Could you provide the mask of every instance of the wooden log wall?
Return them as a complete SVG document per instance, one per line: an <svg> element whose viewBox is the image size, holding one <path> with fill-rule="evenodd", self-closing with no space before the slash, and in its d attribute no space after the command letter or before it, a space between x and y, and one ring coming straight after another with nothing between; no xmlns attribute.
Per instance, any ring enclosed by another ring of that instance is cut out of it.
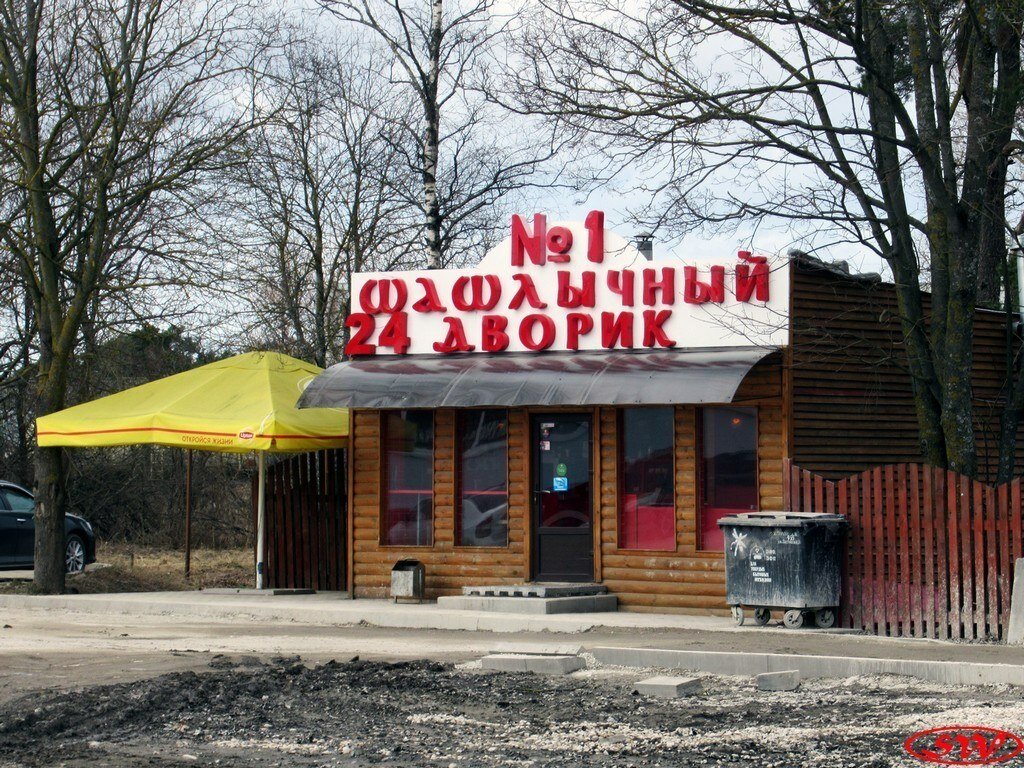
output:
<svg viewBox="0 0 1024 768"><path fill-rule="evenodd" d="M791 356L792 460L802 468L835 478L883 464L921 461L915 408L904 354L894 286L868 276L851 276L806 258L792 262ZM980 480L992 481L995 477L1000 409L1006 398L1004 385L1006 333L1004 313L978 309L975 321L974 358L975 427L978 438ZM1017 450L1018 467L1024 466L1024 427L1019 434Z"/></svg>
<svg viewBox="0 0 1024 768"><path fill-rule="evenodd" d="M380 545L381 419L379 411L353 412L353 512L355 596L386 598L390 584L390 569L398 559L413 558L425 563L428 597L459 593L462 587L482 583L522 583L531 577L528 410L516 409L509 411L509 545L505 548L456 547L454 543L455 411L443 409L435 412L434 479L434 541L431 547L397 547ZM617 418L615 407L593 408L595 457L594 472L595 577L617 595L624 610L651 611L725 611L723 553L698 551L697 543L697 467L696 426L699 410L691 406L675 407L676 552L643 552L618 549L617 488ZM782 509L783 411L781 358L775 355L755 367L741 385L733 404L758 407L760 503L763 509Z"/></svg>
<svg viewBox="0 0 1024 768"><path fill-rule="evenodd" d="M455 546L455 410L441 409L434 412L434 538L431 546L385 546L380 543L381 472L381 415L379 411L354 411L353 416L353 495L354 559L355 597L384 598L390 591L390 569L399 559L412 558L424 563L428 597L459 593L461 587L476 584L520 583L528 576L524 565L527 555L526 537L529 503L525 464L519 465L527 454L528 426L525 411L510 411L508 427L509 483L509 542L507 548Z"/></svg>
<svg viewBox="0 0 1024 768"><path fill-rule="evenodd" d="M1015 559L1022 557L1022 479L993 487L955 473L916 463L883 466L833 481L786 462L786 506L796 511L842 513L851 523L846 547L840 624L881 635L973 640L1002 639L1007 632Z"/></svg>
<svg viewBox="0 0 1024 768"><path fill-rule="evenodd" d="M697 474L698 468L697 423L700 408L678 405L675 409L676 552L627 550L618 548L617 489L618 453L616 408L600 408L601 523L602 527L601 558L603 583L617 596L624 610L655 612L725 612L725 582L723 553L699 550ZM783 418L782 373L778 358L773 357L755 367L743 382L732 404L758 407L758 472L760 505L762 509L782 509Z"/></svg>

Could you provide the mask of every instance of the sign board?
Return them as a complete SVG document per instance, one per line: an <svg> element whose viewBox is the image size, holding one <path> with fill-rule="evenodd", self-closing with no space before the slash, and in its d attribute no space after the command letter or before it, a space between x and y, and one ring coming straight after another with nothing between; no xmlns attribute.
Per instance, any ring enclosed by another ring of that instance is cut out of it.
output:
<svg viewBox="0 0 1024 768"><path fill-rule="evenodd" d="M583 222L548 223L544 215L534 215L532 223L513 215L510 236L489 251L475 268L354 274L351 282L353 313L345 320L351 336L345 352L352 357L388 354L452 354L598 350L780 346L787 342L789 288L787 262L742 251L730 259L716 253L648 260L632 244L604 228L604 214L593 210Z"/></svg>

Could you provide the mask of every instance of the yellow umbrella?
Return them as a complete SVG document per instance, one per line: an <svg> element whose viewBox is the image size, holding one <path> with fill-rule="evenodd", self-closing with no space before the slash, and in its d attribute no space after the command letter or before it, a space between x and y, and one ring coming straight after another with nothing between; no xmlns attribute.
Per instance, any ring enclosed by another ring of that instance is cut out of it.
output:
<svg viewBox="0 0 1024 768"><path fill-rule="evenodd" d="M257 451L259 468L257 555L257 588L262 588L265 530L265 452L294 452L347 446L350 418L347 410L317 408L297 409L296 402L307 385L323 369L280 353L251 352L199 367L36 419L38 445L42 447L87 447L156 444L202 450L238 453Z"/></svg>

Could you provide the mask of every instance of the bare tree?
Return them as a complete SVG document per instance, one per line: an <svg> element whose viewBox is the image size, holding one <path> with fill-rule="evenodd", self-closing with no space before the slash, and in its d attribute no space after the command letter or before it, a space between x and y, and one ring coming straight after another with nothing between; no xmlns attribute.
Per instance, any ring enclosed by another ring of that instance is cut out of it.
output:
<svg viewBox="0 0 1024 768"><path fill-rule="evenodd" d="M16 255L36 326L34 399L38 416L64 408L71 362L83 328L99 294L161 279L160 269L168 267L157 233L172 230L195 211L192 194L205 174L221 165L245 128L233 88L234 75L244 67L250 20L242 0L127 0L114 4L90 0L24 1L0 0L0 175L0 191L7 204L0 231L4 246ZM40 449L35 452L36 514L35 583L44 592L60 592L64 586L63 546L66 471L60 449Z"/></svg>
<svg viewBox="0 0 1024 768"><path fill-rule="evenodd" d="M421 180L421 194L413 198L424 216L428 267L446 266L489 241L505 223L496 208L512 194L539 182L536 173L557 154L558 147L542 127L520 123L515 130L509 130L508 115L483 96L493 70L493 60L506 36L513 15L499 20L493 12L494 0L415 0L408 2L381 0L318 0L321 5L343 20L365 30L385 46L385 77L403 88L419 109L401 124L415 151L406 160Z"/></svg>
<svg viewBox="0 0 1024 768"><path fill-rule="evenodd" d="M414 265L421 256L415 244L423 228L417 209L409 203L408 190L417 183L403 157L399 127L408 119L408 100L379 78L378 69L360 46L348 42L328 43L298 29L290 29L271 62L261 68L266 80L260 100L267 119L246 140L246 163L231 170L233 245L240 255L238 276L241 293L260 298L252 303L252 333L270 343L323 366L340 359L345 344L349 278L354 270L385 270Z"/></svg>
<svg viewBox="0 0 1024 768"><path fill-rule="evenodd" d="M972 329L976 303L998 302L997 268L1007 272L1006 167L1020 144L1011 140L1022 97L1020 66L1023 5L1017 0L974 2L843 0L794 4L788 1L649 0L641 4L552 0L522 39L521 68L513 86L522 93L521 111L545 115L569 131L584 134L620 160L643 166L662 182L648 188L659 198L661 223L684 228L772 218L820 228L872 249L893 269L923 453L929 462L974 475L976 454L972 407ZM1024 398L1024 380L1009 366L1000 477L1013 472L1013 448ZM931 314L925 312L922 287L931 289Z"/></svg>

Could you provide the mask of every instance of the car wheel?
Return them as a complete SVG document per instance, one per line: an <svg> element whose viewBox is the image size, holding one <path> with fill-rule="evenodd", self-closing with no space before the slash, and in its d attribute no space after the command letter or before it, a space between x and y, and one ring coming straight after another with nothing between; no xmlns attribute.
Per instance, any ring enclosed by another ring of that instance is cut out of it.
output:
<svg viewBox="0 0 1024 768"><path fill-rule="evenodd" d="M86 556L84 544L78 536L72 535L66 540L65 557L66 573L77 573L84 570Z"/></svg>

